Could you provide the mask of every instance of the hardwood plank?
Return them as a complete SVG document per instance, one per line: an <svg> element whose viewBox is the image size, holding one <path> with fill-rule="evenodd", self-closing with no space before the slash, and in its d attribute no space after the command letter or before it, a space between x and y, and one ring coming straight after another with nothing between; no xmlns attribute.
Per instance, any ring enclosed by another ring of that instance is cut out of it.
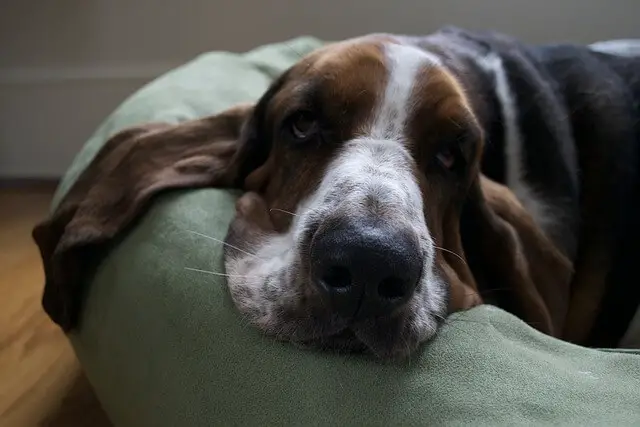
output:
<svg viewBox="0 0 640 427"><path fill-rule="evenodd" d="M18 188L0 188L0 392L0 427L54 426L77 427L84 426L98 427L110 425L79 365L66 338L59 328L51 322L40 306L43 276L38 250L31 238L31 231L34 225L46 215L53 191L45 186L22 187Z"/></svg>

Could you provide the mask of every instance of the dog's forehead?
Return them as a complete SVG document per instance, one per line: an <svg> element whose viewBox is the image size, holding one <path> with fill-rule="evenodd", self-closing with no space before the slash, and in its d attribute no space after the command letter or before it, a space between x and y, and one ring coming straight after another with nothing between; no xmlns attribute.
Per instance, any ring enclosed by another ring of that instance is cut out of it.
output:
<svg viewBox="0 0 640 427"><path fill-rule="evenodd" d="M296 66L292 75L305 79L313 79L322 81L329 87L334 86L354 96L358 95L357 91L366 89L380 97L384 95L388 85L400 81L408 88L420 86L420 82L428 79L429 70L434 67L440 67L440 60L434 55L404 42L399 38L383 35L371 35L330 44L304 57Z"/></svg>
<svg viewBox="0 0 640 427"><path fill-rule="evenodd" d="M307 55L302 61L312 66L307 71L314 72L323 72L345 70L362 63L362 61L370 61L369 64L377 63L379 65L385 65L384 51L385 45L396 42L392 37L372 36L367 36L328 44Z"/></svg>
<svg viewBox="0 0 640 427"><path fill-rule="evenodd" d="M436 119L456 115L458 110L468 107L462 88L437 55L405 41L401 38L384 35L372 35L330 44L303 58L294 68L291 77L293 81L319 83L326 103L330 105L329 110L338 111L343 115L349 114L356 117L360 127L365 126L364 132L375 138L393 138L401 135L416 117L426 114Z"/></svg>
<svg viewBox="0 0 640 427"><path fill-rule="evenodd" d="M292 70L289 77L294 87L304 88L308 84L314 85L323 100L328 106L327 110L340 109L350 104L353 110L372 109L376 101L384 90L388 77L388 66L385 51L385 40L377 38L360 38L330 44L301 59Z"/></svg>

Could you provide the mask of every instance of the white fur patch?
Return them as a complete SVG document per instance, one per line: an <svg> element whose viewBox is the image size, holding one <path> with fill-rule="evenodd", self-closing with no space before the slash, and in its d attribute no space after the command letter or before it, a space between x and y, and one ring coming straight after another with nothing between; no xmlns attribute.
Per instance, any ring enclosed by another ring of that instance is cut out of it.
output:
<svg viewBox="0 0 640 427"><path fill-rule="evenodd" d="M437 65L441 62L436 56L412 46L397 44L389 44L384 46L389 72L389 76L383 97L373 121L369 136L374 139L387 139L401 141L406 137L404 131L407 117L413 107L410 102L416 79L421 69L429 65Z"/></svg>
<svg viewBox="0 0 640 427"><path fill-rule="evenodd" d="M621 39L619 40L612 40L593 43L588 47L593 51L615 55L633 57L640 56L640 39Z"/></svg>
<svg viewBox="0 0 640 427"><path fill-rule="evenodd" d="M554 218L550 209L541 198L527 183L524 178L525 172L524 166L523 141L518 122L518 109L510 87L507 75L500 57L494 54L483 57L476 57L478 65L495 76L495 91L500 104L504 128L504 136L506 157L507 185L515 194L536 222L545 230L551 224Z"/></svg>
<svg viewBox="0 0 640 427"><path fill-rule="evenodd" d="M329 166L318 189L298 210L301 215L311 212L321 216L340 210L360 212L366 210L366 202L369 197L389 212L389 220L411 227L414 233L419 237L425 258L424 273L422 279L422 288L427 290L427 299L421 308L427 313L440 313L444 310L445 286L433 273L435 258L435 246L426 223L421 191L411 168L411 155L401 142L391 140L377 140L366 136L347 142L340 154ZM292 227L296 236L301 236L304 230L304 225L301 221Z"/></svg>

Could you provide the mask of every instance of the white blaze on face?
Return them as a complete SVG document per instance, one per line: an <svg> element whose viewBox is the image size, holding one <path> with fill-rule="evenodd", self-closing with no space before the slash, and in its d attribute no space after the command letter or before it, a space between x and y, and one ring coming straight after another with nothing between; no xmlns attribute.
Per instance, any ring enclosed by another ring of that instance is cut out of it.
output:
<svg viewBox="0 0 640 427"><path fill-rule="evenodd" d="M309 284L307 276L301 275L304 250L308 250L309 237L319 225L340 217L354 219L374 216L394 227L404 228L417 238L424 261L422 277L400 320L403 330L398 332L402 348L424 341L436 332L438 321L446 312L446 284L438 275L435 268L435 247L425 217L421 188L415 174L416 165L409 147L408 122L413 114L416 88L425 86L422 80L430 67L442 65L437 57L414 47L389 43L383 47L387 72L386 85L375 94L377 101L368 123L362 126L354 139L342 142L332 162L327 166L317 189L297 207L290 229L281 236L268 236L258 247L251 249L255 256L227 257L226 268L231 275L229 285L236 304L245 315L262 329L279 336L294 336L307 340L317 335L321 325L324 334L337 333L347 325L328 314L324 325L317 324L313 317L282 316L290 309L297 314L297 306L306 304L300 296ZM362 342L376 345L375 331L380 330L375 319L370 319L353 330Z"/></svg>
<svg viewBox="0 0 640 427"><path fill-rule="evenodd" d="M425 310L439 312L444 300L443 284L433 274L435 248L425 220L421 189L414 174L414 161L407 147L407 121L411 116L414 109L415 90L420 77L431 66L441 65L439 59L433 55L413 47L397 44L386 44L384 50L388 72L387 84L378 96L377 108L371 115L370 123L363 126L358 137L343 143L343 147L328 167L317 190L298 210L300 216L294 224L293 234L297 237L302 237L307 224L330 215L366 216L372 214L371 205L377 206L384 215L383 220L393 221L394 225L411 229L419 239L425 260L422 289L428 289L429 301L425 301Z"/></svg>
<svg viewBox="0 0 640 427"><path fill-rule="evenodd" d="M399 142L403 141L406 137L405 127L407 118L414 107L411 103L413 93L417 78L429 66L439 65L440 61L436 56L414 47L398 44L388 44L384 47L389 75L385 90L372 124L369 136L374 139L387 139Z"/></svg>
<svg viewBox="0 0 640 427"><path fill-rule="evenodd" d="M322 208L331 194L339 188L344 198L351 198L354 203L360 203L366 198L394 207L403 215L417 215L422 212L422 199L420 189L413 174L411 154L406 147L407 121L415 107L413 103L415 88L420 76L431 66L437 66L441 64L436 56L412 46L389 43L383 46L388 74L386 85L378 96L378 102L369 124L363 126L359 136L352 140L345 142L343 148L335 159L328 167L318 190L305 205L309 209Z"/></svg>

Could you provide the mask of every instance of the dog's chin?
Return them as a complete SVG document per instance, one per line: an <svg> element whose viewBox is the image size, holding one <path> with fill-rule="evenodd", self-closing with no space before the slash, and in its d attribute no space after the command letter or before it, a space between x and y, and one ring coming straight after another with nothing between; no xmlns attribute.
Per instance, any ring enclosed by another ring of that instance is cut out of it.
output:
<svg viewBox="0 0 640 427"><path fill-rule="evenodd" d="M436 328L421 333L415 329L406 316L396 316L394 317L383 317L364 320L351 324L346 328L335 334L322 337L317 337L312 340L299 342L300 345L338 353L357 354L370 354L379 359L387 361L402 361L417 353L423 343L430 340L436 333Z"/></svg>
<svg viewBox="0 0 640 427"><path fill-rule="evenodd" d="M340 332L330 336L319 337L306 341L294 342L294 344L307 348L317 349L323 351L334 352L340 354L359 354L366 353L368 350L367 346L361 341L359 340L351 329L345 329Z"/></svg>
<svg viewBox="0 0 640 427"><path fill-rule="evenodd" d="M427 334L423 331L419 331L415 329L407 317L384 317L380 318L365 320L351 327L356 338L366 346L368 350L380 359L389 360L403 360L416 353L421 345L435 335L435 329Z"/></svg>

